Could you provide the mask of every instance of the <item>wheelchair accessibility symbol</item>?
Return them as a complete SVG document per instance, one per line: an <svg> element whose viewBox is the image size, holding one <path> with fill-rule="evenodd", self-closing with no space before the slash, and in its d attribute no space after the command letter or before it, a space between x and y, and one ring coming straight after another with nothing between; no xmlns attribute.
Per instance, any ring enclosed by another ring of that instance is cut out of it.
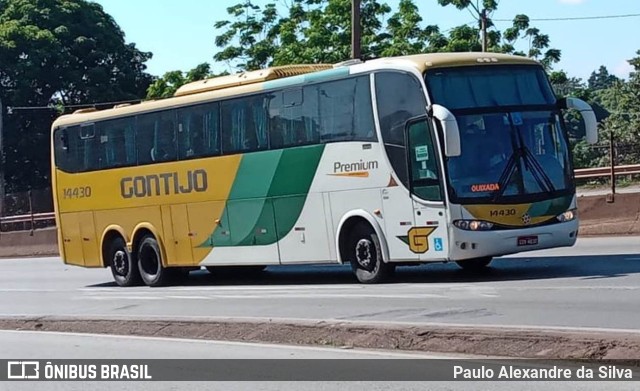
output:
<svg viewBox="0 0 640 391"><path fill-rule="evenodd" d="M438 252L444 251L443 250L443 243L442 238L434 238L434 250Z"/></svg>

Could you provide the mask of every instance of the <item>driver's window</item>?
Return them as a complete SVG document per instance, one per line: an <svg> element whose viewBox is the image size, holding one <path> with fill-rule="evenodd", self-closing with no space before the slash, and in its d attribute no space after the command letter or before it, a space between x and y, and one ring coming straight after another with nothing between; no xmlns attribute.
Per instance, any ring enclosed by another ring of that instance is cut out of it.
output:
<svg viewBox="0 0 640 391"><path fill-rule="evenodd" d="M408 155L411 177L411 185L413 193L422 199L430 201L442 201L442 190L438 166L431 129L425 120L409 123L407 132L408 136Z"/></svg>

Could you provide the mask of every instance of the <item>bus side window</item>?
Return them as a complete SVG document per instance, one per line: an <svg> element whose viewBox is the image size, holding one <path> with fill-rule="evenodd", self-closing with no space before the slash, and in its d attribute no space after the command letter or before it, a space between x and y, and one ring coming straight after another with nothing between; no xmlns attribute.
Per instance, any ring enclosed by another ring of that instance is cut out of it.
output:
<svg viewBox="0 0 640 391"><path fill-rule="evenodd" d="M197 157L212 156L220 154L220 144L219 103L211 103L209 104L186 108L179 110L178 137L178 158L182 160Z"/></svg>
<svg viewBox="0 0 640 391"><path fill-rule="evenodd" d="M220 153L220 116L219 103L212 103L214 104L207 105L204 110L202 139L204 150L202 155L216 155Z"/></svg>
<svg viewBox="0 0 640 391"><path fill-rule="evenodd" d="M165 112L151 113L138 116L136 131L136 142L137 148L138 164L146 164L154 162L161 162L175 160L176 156L175 115L175 110Z"/></svg>
<svg viewBox="0 0 640 391"><path fill-rule="evenodd" d="M135 144L134 140L135 122L135 117L126 118L102 122L98 124L98 128L100 137L101 151L100 168L110 168L136 165L135 154Z"/></svg>
<svg viewBox="0 0 640 391"><path fill-rule="evenodd" d="M154 124L154 143L151 152L152 161L161 162L176 160L176 147L175 124L175 120L174 116L175 112L171 111L161 114Z"/></svg>
<svg viewBox="0 0 640 391"><path fill-rule="evenodd" d="M155 121L156 114L145 114L137 117L136 135L135 135L137 154L137 164L140 165L152 163L151 152L153 145L153 141Z"/></svg>
<svg viewBox="0 0 640 391"><path fill-rule="evenodd" d="M65 128L57 129L54 134L55 161L56 167L66 172L76 172L78 169L76 144L74 138L78 138L79 126L72 126Z"/></svg>
<svg viewBox="0 0 640 391"><path fill-rule="evenodd" d="M369 75L319 84L320 92L319 105L322 121L322 126L320 132L320 137L322 142L343 141L375 141L376 137L371 104Z"/></svg>
<svg viewBox="0 0 640 391"><path fill-rule="evenodd" d="M245 145L248 150L263 150L268 148L268 99L266 95L261 95L261 96L251 99L252 116L251 121L252 125L247 133L248 140Z"/></svg>
<svg viewBox="0 0 640 391"><path fill-rule="evenodd" d="M389 160L396 174L402 183L408 188L409 186L407 160L407 150L405 146L405 126L407 119L426 114L426 102L423 90L419 81L412 75L399 72L381 72L375 74L375 84L377 107L382 137Z"/></svg>
<svg viewBox="0 0 640 391"><path fill-rule="evenodd" d="M285 129L287 121L284 116L285 111L283 105L284 100L282 91L278 91L271 94L270 97L268 109L269 121L269 133L271 149L278 149L286 146L285 141Z"/></svg>
<svg viewBox="0 0 640 391"><path fill-rule="evenodd" d="M259 96L236 99L223 102L221 107L222 115L222 126L223 152L226 154L230 153L247 152L268 149L268 129L269 123L267 103L265 99L266 95Z"/></svg>
<svg viewBox="0 0 640 391"><path fill-rule="evenodd" d="M244 140L244 134L246 125L245 110L243 102L237 99L223 102L221 106L222 122L222 147L223 153L227 154L236 153L242 151L240 139Z"/></svg>
<svg viewBox="0 0 640 391"><path fill-rule="evenodd" d="M293 146L305 145L319 142L319 133L317 127L317 115L318 111L317 102L317 88L313 86L291 89L273 94L270 100L269 112L270 120L271 148L277 148Z"/></svg>
<svg viewBox="0 0 640 391"><path fill-rule="evenodd" d="M99 141L96 135L95 124L80 125L80 138L78 146L78 153L81 158L81 166L80 171L89 171L99 169Z"/></svg>

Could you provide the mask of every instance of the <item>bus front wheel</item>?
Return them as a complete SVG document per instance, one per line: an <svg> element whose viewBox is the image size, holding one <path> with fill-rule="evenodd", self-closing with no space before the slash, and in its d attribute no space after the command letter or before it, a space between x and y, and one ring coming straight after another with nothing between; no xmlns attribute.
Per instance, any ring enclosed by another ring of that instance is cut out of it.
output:
<svg viewBox="0 0 640 391"><path fill-rule="evenodd" d="M115 281L119 286L124 287L139 285L141 281L141 277L137 266L133 260L131 255L127 249L125 241L120 236L112 240L109 247L106 259L110 262L110 267Z"/></svg>
<svg viewBox="0 0 640 391"><path fill-rule="evenodd" d="M147 235L142 238L138 247L137 256L138 264L140 275L145 284L152 287L155 287L164 285L168 279L169 271L162 264L162 256L156 239L152 235Z"/></svg>
<svg viewBox="0 0 640 391"><path fill-rule="evenodd" d="M385 263L383 259L379 238L373 229L369 224L359 223L353 229L348 241L344 249L343 259L351 264L352 269L359 282L372 284L381 282L388 278L393 272L394 265Z"/></svg>
<svg viewBox="0 0 640 391"><path fill-rule="evenodd" d="M465 260L457 261L456 262L462 269L470 271L480 271L485 269L492 261L492 257L483 257L481 258L469 259Z"/></svg>

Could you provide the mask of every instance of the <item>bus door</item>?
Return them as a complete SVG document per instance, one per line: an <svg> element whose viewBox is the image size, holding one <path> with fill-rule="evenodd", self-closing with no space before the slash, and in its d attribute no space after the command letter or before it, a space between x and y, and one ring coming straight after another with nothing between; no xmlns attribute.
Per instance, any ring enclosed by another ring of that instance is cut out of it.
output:
<svg viewBox="0 0 640 391"><path fill-rule="evenodd" d="M382 189L381 191L383 211L383 219L390 258L396 261L402 260L411 262L419 260L419 255L412 250L409 241L408 232L415 226L413 202L406 188L397 184L396 180L392 178L390 186Z"/></svg>
<svg viewBox="0 0 640 391"><path fill-rule="evenodd" d="M175 204L173 205L162 205L161 208L163 223L165 246L167 252L168 262L171 266L187 266L193 263L191 239L192 234L189 228L188 212L186 204Z"/></svg>
<svg viewBox="0 0 640 391"><path fill-rule="evenodd" d="M425 119L408 122L406 129L406 140L410 189L414 196L413 202L414 224L407 234L410 249L419 256L420 260L428 261L443 260L448 257L448 245L447 212L445 207L443 182L440 174L437 151L434 141L433 131Z"/></svg>

